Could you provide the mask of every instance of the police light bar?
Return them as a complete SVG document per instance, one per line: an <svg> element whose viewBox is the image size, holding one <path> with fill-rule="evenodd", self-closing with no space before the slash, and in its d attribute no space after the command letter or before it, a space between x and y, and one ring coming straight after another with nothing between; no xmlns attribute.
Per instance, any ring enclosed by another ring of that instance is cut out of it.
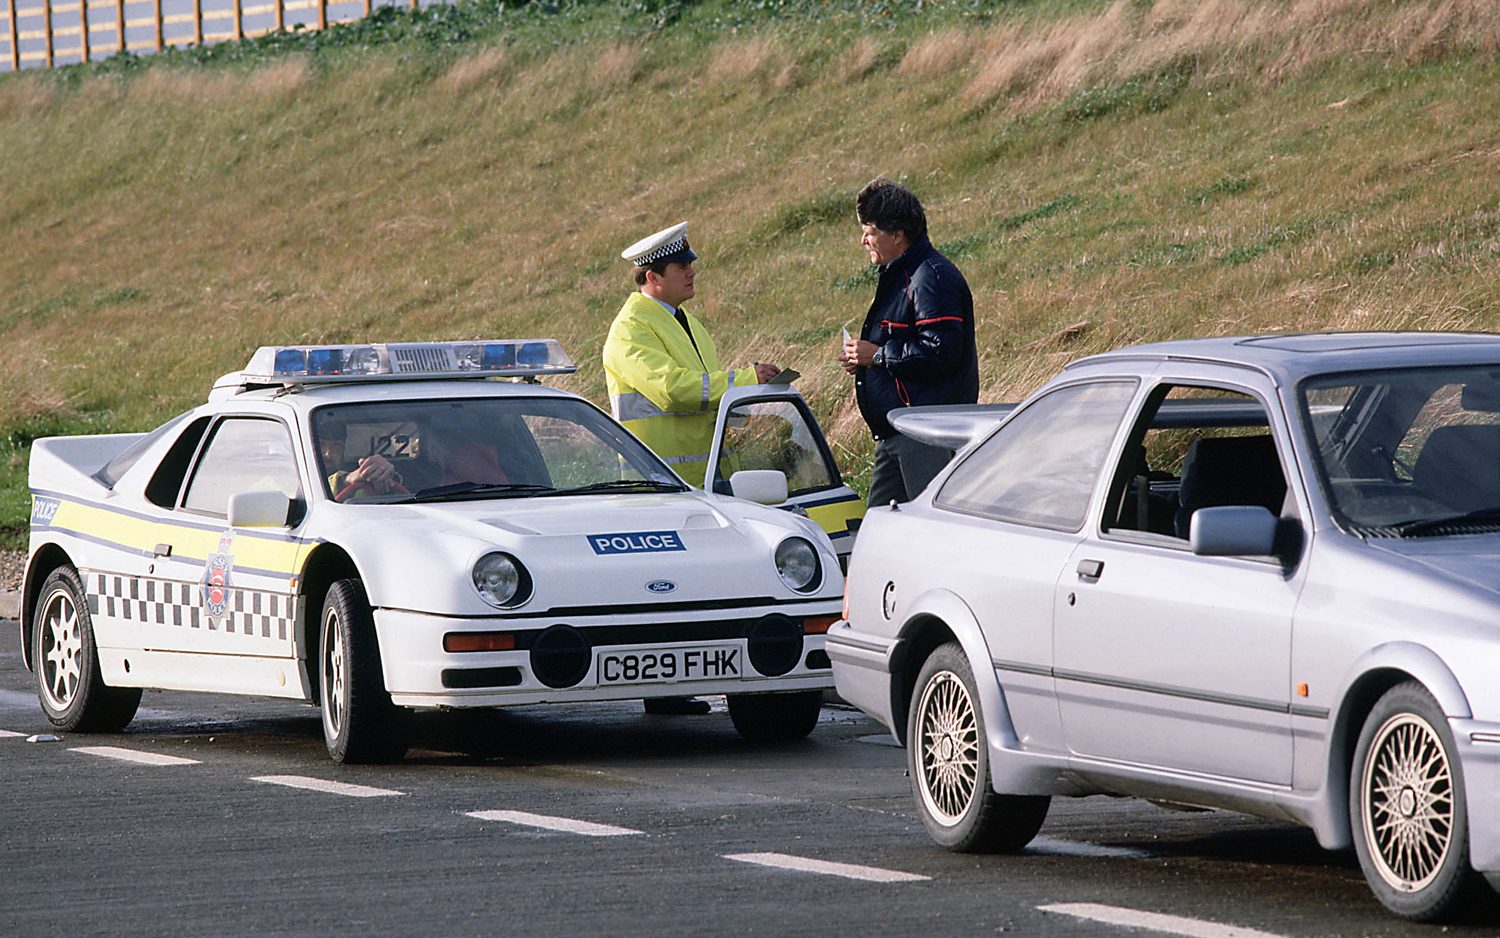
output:
<svg viewBox="0 0 1500 938"><path fill-rule="evenodd" d="M530 377L539 375L573 373L577 368L556 340L548 339L298 346L263 346L256 351L240 376L245 383L307 383L375 379L482 377Z"/></svg>

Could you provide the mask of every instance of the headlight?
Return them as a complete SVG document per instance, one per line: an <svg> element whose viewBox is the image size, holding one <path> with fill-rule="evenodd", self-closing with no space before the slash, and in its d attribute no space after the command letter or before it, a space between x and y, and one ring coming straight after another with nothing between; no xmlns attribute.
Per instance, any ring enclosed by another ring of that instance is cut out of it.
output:
<svg viewBox="0 0 1500 938"><path fill-rule="evenodd" d="M797 592L809 592L816 588L820 579L820 566L817 551L809 541L798 537L791 537L780 543L775 552L775 563L779 576L788 587Z"/></svg>
<svg viewBox="0 0 1500 938"><path fill-rule="evenodd" d="M472 573L474 586L484 600L492 605L503 608L521 605L530 598L531 588L530 576L520 562L508 554L496 552L484 555L475 563Z"/></svg>

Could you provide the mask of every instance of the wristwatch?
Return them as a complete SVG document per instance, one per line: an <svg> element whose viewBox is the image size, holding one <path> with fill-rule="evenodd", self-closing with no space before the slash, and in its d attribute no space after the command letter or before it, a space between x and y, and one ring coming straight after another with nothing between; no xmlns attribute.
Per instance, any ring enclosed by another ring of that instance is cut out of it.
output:
<svg viewBox="0 0 1500 938"><path fill-rule="evenodd" d="M872 366L885 367L885 355L884 346L879 346L872 355Z"/></svg>

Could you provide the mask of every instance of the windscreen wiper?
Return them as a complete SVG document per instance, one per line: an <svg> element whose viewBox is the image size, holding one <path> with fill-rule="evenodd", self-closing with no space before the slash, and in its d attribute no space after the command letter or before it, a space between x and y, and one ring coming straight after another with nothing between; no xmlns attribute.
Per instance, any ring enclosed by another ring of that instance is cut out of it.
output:
<svg viewBox="0 0 1500 938"><path fill-rule="evenodd" d="M1484 526L1500 524L1500 506L1495 506L1456 515L1430 519L1413 520L1391 525L1391 529L1400 537L1419 537L1439 533L1448 528L1461 528L1467 526Z"/></svg>
<svg viewBox="0 0 1500 938"><path fill-rule="evenodd" d="M643 479L639 480L614 480L567 488L556 489L548 494L563 495L636 492L679 492L687 490L681 483Z"/></svg>
<svg viewBox="0 0 1500 938"><path fill-rule="evenodd" d="M475 495L491 497L517 497L556 492L552 486L532 483L477 483L468 481L425 488L413 494L410 500L414 502L450 500Z"/></svg>

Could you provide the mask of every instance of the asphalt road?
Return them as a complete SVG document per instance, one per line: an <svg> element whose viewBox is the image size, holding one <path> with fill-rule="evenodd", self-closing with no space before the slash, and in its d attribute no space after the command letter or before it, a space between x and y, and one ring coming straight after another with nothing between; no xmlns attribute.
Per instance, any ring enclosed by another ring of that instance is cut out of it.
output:
<svg viewBox="0 0 1500 938"><path fill-rule="evenodd" d="M947 853L928 843L911 803L901 750L858 712L829 707L810 740L789 746L751 746L736 737L721 702L709 716L647 717L637 704L529 708L484 715L429 715L419 723L417 748L398 766L344 768L327 761L316 711L294 703L150 692L128 733L31 742L28 737L49 732L14 644L14 622L0 622L0 762L0 935L78 934L705 934L1142 935L1242 936L1431 935L1441 930L1409 925L1386 915L1367 892L1351 854L1327 854L1300 828L1224 814L1170 812L1139 802L1099 798L1056 801L1040 838L1023 855L979 857ZM1492 905L1445 934L1500 934L1500 914ZM94 746L186 761L140 764Z"/></svg>

